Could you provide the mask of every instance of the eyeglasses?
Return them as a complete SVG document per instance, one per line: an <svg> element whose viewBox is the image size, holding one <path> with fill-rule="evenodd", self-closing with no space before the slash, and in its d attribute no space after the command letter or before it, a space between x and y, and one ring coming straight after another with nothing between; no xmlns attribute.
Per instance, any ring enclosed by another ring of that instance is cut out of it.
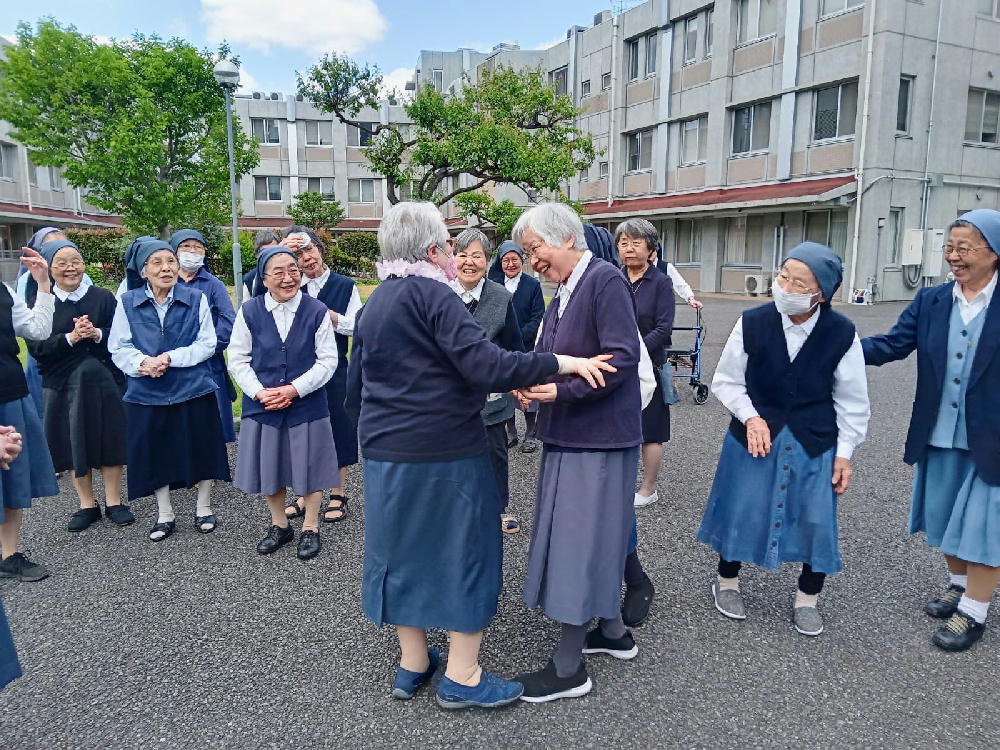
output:
<svg viewBox="0 0 1000 750"><path fill-rule="evenodd" d="M942 247L942 253L946 256L952 253L956 253L962 257L972 254L983 248L989 249L989 246L965 247L955 247L947 244Z"/></svg>
<svg viewBox="0 0 1000 750"><path fill-rule="evenodd" d="M287 277L292 279L300 277L300 270L297 268L291 268L286 270L280 270L269 272L266 275L276 280L281 280Z"/></svg>
<svg viewBox="0 0 1000 750"><path fill-rule="evenodd" d="M85 268L85 263L81 260L76 261L59 261L52 264L52 269L57 270L80 269Z"/></svg>
<svg viewBox="0 0 1000 750"><path fill-rule="evenodd" d="M618 241L617 246L623 249L630 247L635 250L642 250L648 248L647 242L641 239L631 240L623 238Z"/></svg>
<svg viewBox="0 0 1000 750"><path fill-rule="evenodd" d="M793 280L785 273L783 272L779 274L778 278L790 286L795 293L810 294L817 294L820 290L808 287L801 281L797 279Z"/></svg>

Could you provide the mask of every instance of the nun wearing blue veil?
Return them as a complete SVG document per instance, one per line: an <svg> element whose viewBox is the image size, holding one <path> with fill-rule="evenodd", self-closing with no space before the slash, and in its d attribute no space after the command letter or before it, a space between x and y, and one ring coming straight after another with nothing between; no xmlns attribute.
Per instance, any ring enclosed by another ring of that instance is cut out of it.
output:
<svg viewBox="0 0 1000 750"><path fill-rule="evenodd" d="M916 464L909 522L910 533L924 532L927 546L941 548L950 576L948 589L925 606L926 614L945 621L932 637L933 644L947 651L962 651L972 646L984 633L990 601L1000 579L1000 333L1000 295L996 295L1000 226L1000 211L979 209L967 212L950 225L944 254L955 280L920 291L889 332L862 340L867 364L878 366L917 353L917 386L904 456L905 463Z"/></svg>
<svg viewBox="0 0 1000 750"><path fill-rule="evenodd" d="M837 517L837 498L850 486L852 452L864 441L870 412L862 349L853 324L830 306L842 279L842 260L826 246L806 241L793 249L783 264L773 289L773 302L746 311L735 325L721 357L712 384L712 392L732 414L698 537L719 554L718 578L711 588L717 610L732 620L747 619L738 578L742 562L773 570L786 561L803 563L793 609L793 623L800 634L818 637L824 624L816 603L827 575L841 570Z"/></svg>
<svg viewBox="0 0 1000 750"><path fill-rule="evenodd" d="M177 283L179 267L175 252L169 244L158 240L139 244L131 256L127 272L128 289L117 303L108 338L108 349L115 365L127 376L126 390L128 489L129 500L155 493L158 507L157 521L148 535L151 541L160 542L174 533L176 526L170 490L198 486L194 526L199 533L212 533L218 524L211 505L212 479L231 481L228 459L215 399L216 385L207 362L216 352L216 336L208 302L202 291Z"/></svg>

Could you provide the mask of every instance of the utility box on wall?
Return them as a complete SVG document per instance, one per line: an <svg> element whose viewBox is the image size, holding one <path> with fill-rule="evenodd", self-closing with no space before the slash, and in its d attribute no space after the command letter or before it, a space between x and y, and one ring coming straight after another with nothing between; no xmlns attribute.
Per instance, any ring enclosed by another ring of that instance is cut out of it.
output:
<svg viewBox="0 0 1000 750"><path fill-rule="evenodd" d="M942 274L943 256L942 247L944 240L944 230L932 229L906 229L900 256L900 265L905 266L922 266L921 276L932 278Z"/></svg>

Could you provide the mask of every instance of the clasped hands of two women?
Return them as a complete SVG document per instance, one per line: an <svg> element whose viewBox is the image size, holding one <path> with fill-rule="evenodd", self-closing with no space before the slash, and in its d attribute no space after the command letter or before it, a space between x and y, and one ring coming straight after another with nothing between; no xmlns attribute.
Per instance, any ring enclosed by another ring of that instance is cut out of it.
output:
<svg viewBox="0 0 1000 750"><path fill-rule="evenodd" d="M586 380L592 388L605 387L603 372L614 373L618 370L607 362L614 356L606 353L589 358L573 357L562 356L563 363L568 362L572 369L562 374L576 375ZM510 393L517 399L522 408L527 408L534 401L545 403L555 402L557 395L557 384L549 383L514 390Z"/></svg>

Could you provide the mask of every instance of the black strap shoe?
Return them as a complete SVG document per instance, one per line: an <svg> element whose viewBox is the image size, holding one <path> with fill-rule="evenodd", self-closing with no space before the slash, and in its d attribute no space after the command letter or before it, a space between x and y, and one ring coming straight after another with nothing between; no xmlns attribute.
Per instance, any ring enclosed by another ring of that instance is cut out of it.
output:
<svg viewBox="0 0 1000 750"><path fill-rule="evenodd" d="M956 611L933 635L932 640L935 645L944 650L954 652L965 651L982 638L985 630L985 624L978 623L970 616L961 611Z"/></svg>
<svg viewBox="0 0 1000 750"><path fill-rule="evenodd" d="M102 518L102 512L99 506L87 508L80 508L74 513L69 522L67 528L71 532L78 532L83 531Z"/></svg>
<svg viewBox="0 0 1000 750"><path fill-rule="evenodd" d="M308 530L301 531L297 551L298 559L305 560L311 559L318 555L322 547L320 537L317 531Z"/></svg>
<svg viewBox="0 0 1000 750"><path fill-rule="evenodd" d="M123 527L131 524L136 520L129 506L123 504L119 504L105 507L105 516L117 526Z"/></svg>
<svg viewBox="0 0 1000 750"><path fill-rule="evenodd" d="M259 554L264 555L272 554L280 548L294 539L294 531L289 525L283 528L276 525L272 525L264 539L259 542L256 549Z"/></svg>
<svg viewBox="0 0 1000 750"><path fill-rule="evenodd" d="M957 610L958 604L962 596L965 592L965 588L952 583L942 595L927 603L924 608L925 613L932 617L936 618L945 619L951 617Z"/></svg>

